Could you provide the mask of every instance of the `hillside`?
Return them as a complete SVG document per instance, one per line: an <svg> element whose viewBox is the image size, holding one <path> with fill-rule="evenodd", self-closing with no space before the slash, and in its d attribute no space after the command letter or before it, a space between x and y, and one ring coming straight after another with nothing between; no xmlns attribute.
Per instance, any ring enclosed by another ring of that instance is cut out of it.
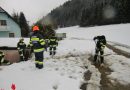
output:
<svg viewBox="0 0 130 90"><path fill-rule="evenodd" d="M48 18L52 20L51 21L61 27L73 26L76 25L85 26L102 25L113 24L122 23L126 23L130 22L130 1L128 0L69 0L62 5L56 8L50 12L47 16L43 18L43 22L44 21L48 20Z"/></svg>

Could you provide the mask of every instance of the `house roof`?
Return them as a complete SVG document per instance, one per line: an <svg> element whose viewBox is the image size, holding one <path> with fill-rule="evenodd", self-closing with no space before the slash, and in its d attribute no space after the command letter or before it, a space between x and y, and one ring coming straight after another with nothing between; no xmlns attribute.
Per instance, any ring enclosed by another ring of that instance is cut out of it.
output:
<svg viewBox="0 0 130 90"><path fill-rule="evenodd" d="M11 18L13 17L7 13L1 6L0 9L0 13L4 13L9 17L17 24L18 24L19 28L20 27L18 23L13 19L15 18Z"/></svg>
<svg viewBox="0 0 130 90"><path fill-rule="evenodd" d="M1 7L0 8L0 12L5 12Z"/></svg>

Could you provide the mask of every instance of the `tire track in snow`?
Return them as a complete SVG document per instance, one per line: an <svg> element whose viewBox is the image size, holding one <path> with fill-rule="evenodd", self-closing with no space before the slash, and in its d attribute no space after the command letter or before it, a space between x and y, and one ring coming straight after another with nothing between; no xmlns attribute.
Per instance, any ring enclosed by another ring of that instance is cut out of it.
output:
<svg viewBox="0 0 130 90"><path fill-rule="evenodd" d="M114 72L108 67L109 66L105 64L105 66L103 67L98 66L100 65L95 65L96 69L97 67L101 74L101 79L100 83L101 85L100 90L130 90L130 85L123 85L121 84L116 80L115 79L113 83L112 80L113 79L111 79L107 76L111 74L111 72ZM90 55L89 59L92 63L93 59L93 55ZM110 56L109 55L109 57L110 57ZM106 61L107 61L107 60L106 59Z"/></svg>
<svg viewBox="0 0 130 90"><path fill-rule="evenodd" d="M81 59L84 63L84 68L85 66L87 70L88 68L88 71L84 73L84 78L86 82L82 84L82 90L100 90L100 79L101 75L97 68L95 68L95 66L91 64L91 62L87 59L89 58L89 54L88 53L80 57Z"/></svg>
<svg viewBox="0 0 130 90"><path fill-rule="evenodd" d="M109 44L105 45L110 49L114 51L116 53L120 55L122 55L128 58L130 58L130 53L123 50L117 48ZM122 47L124 47L123 45ZM118 45L118 44L117 43L117 45ZM120 46L121 46L121 45L120 44Z"/></svg>
<svg viewBox="0 0 130 90"><path fill-rule="evenodd" d="M112 90L110 89L114 87L113 86L109 79L108 80L107 75L109 75L112 71L107 67L100 67L99 65L95 65L95 66L99 71L101 74L101 78L100 85L101 83L100 89L103 90ZM92 63L93 59L93 55L90 55L89 59Z"/></svg>

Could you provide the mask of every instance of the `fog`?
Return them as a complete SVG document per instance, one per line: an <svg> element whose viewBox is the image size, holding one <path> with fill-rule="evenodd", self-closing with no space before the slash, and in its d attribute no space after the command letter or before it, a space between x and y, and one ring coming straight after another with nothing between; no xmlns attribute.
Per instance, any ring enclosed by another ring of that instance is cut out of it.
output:
<svg viewBox="0 0 130 90"><path fill-rule="evenodd" d="M69 0L0 0L0 6L11 15L12 15L13 12L19 12L17 13L22 12L25 14L27 21L29 21L29 24L33 24L34 23L38 20L40 19L48 13L53 9L61 5L65 2Z"/></svg>

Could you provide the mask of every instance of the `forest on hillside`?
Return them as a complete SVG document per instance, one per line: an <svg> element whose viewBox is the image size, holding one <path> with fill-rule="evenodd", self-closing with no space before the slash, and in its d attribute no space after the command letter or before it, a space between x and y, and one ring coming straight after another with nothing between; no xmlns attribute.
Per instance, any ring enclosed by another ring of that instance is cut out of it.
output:
<svg viewBox="0 0 130 90"><path fill-rule="evenodd" d="M130 0L69 0L62 5L52 10L48 15L40 20L47 21L49 17L49 19L53 25L60 27L66 27L70 26L79 25L82 27L88 26L103 25L114 24L125 23L129 23L130 21Z"/></svg>

